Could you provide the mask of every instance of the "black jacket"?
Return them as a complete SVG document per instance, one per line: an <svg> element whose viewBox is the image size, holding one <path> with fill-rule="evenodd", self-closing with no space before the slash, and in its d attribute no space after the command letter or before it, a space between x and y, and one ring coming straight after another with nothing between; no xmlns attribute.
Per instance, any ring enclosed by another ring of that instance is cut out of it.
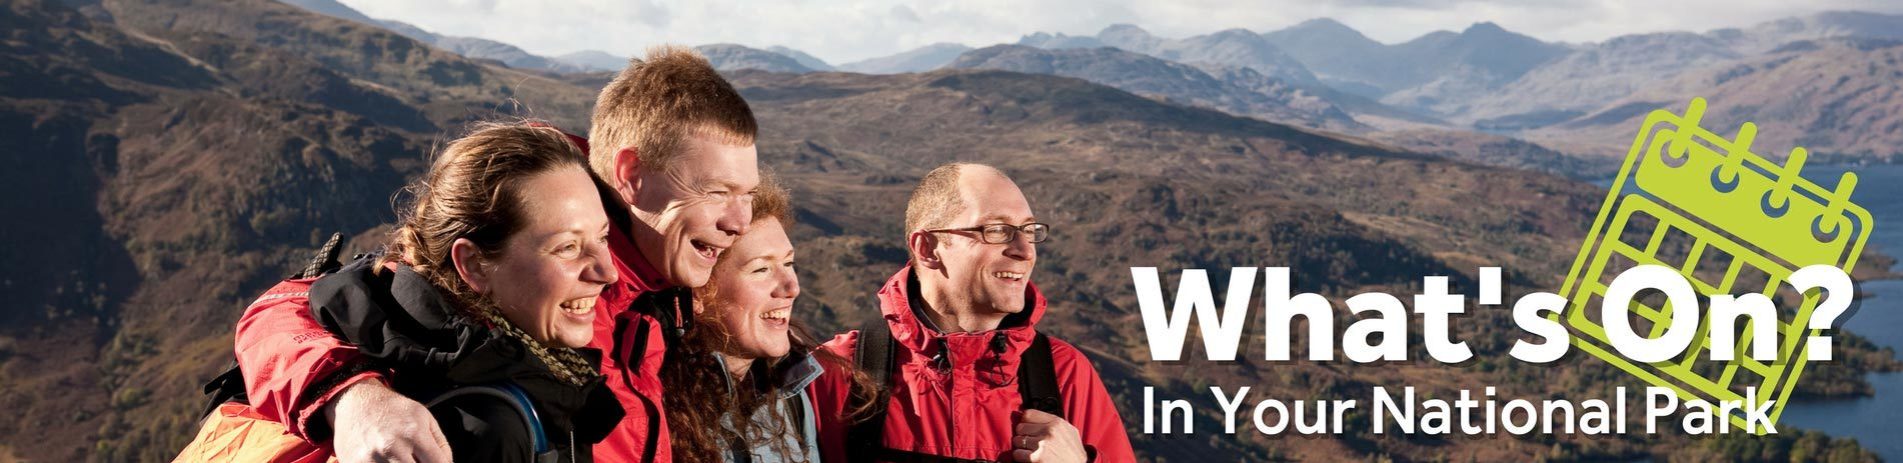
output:
<svg viewBox="0 0 1903 463"><path fill-rule="evenodd" d="M520 341L468 317L422 276L403 264L380 271L375 256L354 260L336 273L317 280L309 290L313 316L332 333L355 346L372 361L366 367L387 370L395 391L425 403L450 390L464 386L512 383L527 394L551 447L560 455L558 461L591 461L590 445L601 440L621 420L623 409L599 377L581 386L572 386L555 377L546 363L530 353ZM510 402L472 394L430 408L447 438L456 461L533 462L533 438ZM599 351L582 349L582 354L599 365Z"/></svg>

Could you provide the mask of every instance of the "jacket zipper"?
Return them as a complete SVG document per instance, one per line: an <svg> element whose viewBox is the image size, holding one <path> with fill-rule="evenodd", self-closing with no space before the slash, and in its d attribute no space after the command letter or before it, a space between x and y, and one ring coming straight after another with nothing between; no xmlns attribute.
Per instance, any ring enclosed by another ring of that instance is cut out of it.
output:
<svg viewBox="0 0 1903 463"><path fill-rule="evenodd" d="M946 416L948 427L952 432L950 436L960 436L955 417L958 413L956 395L956 364L947 340L942 337L938 341L944 361L945 369L941 372L946 376L947 408ZM956 445L947 448L954 454L956 453Z"/></svg>

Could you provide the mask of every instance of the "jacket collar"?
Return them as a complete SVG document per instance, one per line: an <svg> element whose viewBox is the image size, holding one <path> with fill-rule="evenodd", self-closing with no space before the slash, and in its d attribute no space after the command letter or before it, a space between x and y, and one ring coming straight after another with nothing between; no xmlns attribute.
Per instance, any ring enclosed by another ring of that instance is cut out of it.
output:
<svg viewBox="0 0 1903 463"><path fill-rule="evenodd" d="M909 264L891 277L879 292L882 313L897 343L904 349L913 353L914 362L932 362L934 369L945 371L961 371L972 370L982 379L995 385L1009 384L1015 376L1021 354L1031 343L1036 335L1035 326L1046 311L1046 300L1034 283L1026 285L1026 310L1007 317L996 330L960 333L945 333L934 327L921 315L927 309L918 289L918 282Z"/></svg>
<svg viewBox="0 0 1903 463"><path fill-rule="evenodd" d="M310 295L311 307L323 309L326 328L354 343L370 360L401 372L393 378L400 393L433 394L451 386L511 382L523 388L537 404L537 413L558 432L572 429L586 442L598 440L619 421L623 411L599 376L579 387L567 385L554 377L547 364L533 354L520 341L465 315L434 285L407 265L379 265L376 255L355 260L337 272L314 282ZM583 347L577 352L598 366L601 352Z"/></svg>
<svg viewBox="0 0 1903 463"><path fill-rule="evenodd" d="M824 369L817 359L808 353L790 352L787 356L775 361L764 362L756 360L749 374L777 381L780 392L778 399L782 400L796 396L805 390L807 386L822 376ZM711 353L723 373L728 371L725 356ZM728 392L732 394L735 384L731 374L723 374Z"/></svg>
<svg viewBox="0 0 1903 463"><path fill-rule="evenodd" d="M608 246L619 277L616 282L605 287L597 301L596 341L590 344L605 348L612 345L610 341L616 332L614 328L623 313L628 311L642 295L677 287L663 278L634 244L629 231L633 224L631 220L612 220ZM658 356L660 351L641 353L644 356ZM637 346L614 346L618 349L623 348L641 349ZM652 364L657 368L661 360L657 357ZM616 356L625 354L617 351Z"/></svg>
<svg viewBox="0 0 1903 463"><path fill-rule="evenodd" d="M399 368L424 368L456 383L480 383L547 374L548 367L517 340L470 316L450 302L442 291L408 265L395 264L379 265L377 255L354 260L336 273L320 279L312 288L311 301L313 307L323 307L330 314L350 314L342 317L327 317L330 329L347 331L347 340L361 344L365 355ZM594 362L599 360L600 351L584 348L577 351Z"/></svg>

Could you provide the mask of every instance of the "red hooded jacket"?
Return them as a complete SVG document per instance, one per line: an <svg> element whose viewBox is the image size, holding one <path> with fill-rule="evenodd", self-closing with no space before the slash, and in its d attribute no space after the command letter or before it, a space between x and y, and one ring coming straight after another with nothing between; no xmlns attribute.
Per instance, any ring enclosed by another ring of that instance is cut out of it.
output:
<svg viewBox="0 0 1903 463"><path fill-rule="evenodd" d="M247 308L239 320L235 340L237 357L252 407L265 418L285 424L293 435L313 441L326 441L329 437L321 419L313 421L321 412L321 407L347 386L362 380L381 379L384 373L369 369L357 347L340 342L318 323L310 313L307 292L314 278L282 281ZM605 353L601 370L626 413L620 425L594 448L594 459L601 462L672 462L658 373L666 352L659 321L645 314L627 310L639 295L675 286L664 281L635 247L623 223L611 223L610 247L619 280L604 289L596 305L595 336L588 345ZM639 325L647 325L650 334L637 346L633 334ZM630 374L625 367L637 359L640 370ZM569 136L586 151L585 139Z"/></svg>
<svg viewBox="0 0 1903 463"><path fill-rule="evenodd" d="M1025 322L984 332L940 333L916 316L908 289L912 276L909 265L890 278L878 294L883 316L899 346L893 351L897 381L892 383L884 428L884 446L896 450L958 458L1011 461L1013 431L1022 402L1016 380L1020 356L1035 338L1034 327L1044 313L1047 303L1034 284L1027 287L1030 304ZM1121 418L1094 368L1076 347L1048 335L1065 418L1078 429L1083 442L1101 462L1131 462L1136 460ZM823 457L830 462L844 462L849 449L846 440L852 423L844 415L849 405L851 371L831 367L811 388L819 421L819 437ZM821 347L850 360L860 340L857 330L840 335ZM933 357L948 353L950 366L942 370L931 366ZM992 337L1006 337L1001 349L992 346Z"/></svg>

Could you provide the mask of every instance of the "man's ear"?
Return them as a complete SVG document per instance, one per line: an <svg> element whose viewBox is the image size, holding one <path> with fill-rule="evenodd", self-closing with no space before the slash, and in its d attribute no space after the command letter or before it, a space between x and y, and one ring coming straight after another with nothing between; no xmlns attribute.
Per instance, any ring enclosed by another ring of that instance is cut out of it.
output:
<svg viewBox="0 0 1903 463"><path fill-rule="evenodd" d="M458 238L452 245L450 255L452 263L460 278L476 293L485 293L490 286L490 278L480 260L481 251L473 242L465 238Z"/></svg>
<svg viewBox="0 0 1903 463"><path fill-rule="evenodd" d="M919 231L911 234L908 238L908 250L916 266L931 269L941 269L943 264L938 255L938 240L935 234Z"/></svg>
<svg viewBox="0 0 1903 463"><path fill-rule="evenodd" d="M641 187L641 175L644 167L641 162L636 147L628 147L615 152L612 171L614 178L609 180L624 205L630 205L635 204L638 192Z"/></svg>

